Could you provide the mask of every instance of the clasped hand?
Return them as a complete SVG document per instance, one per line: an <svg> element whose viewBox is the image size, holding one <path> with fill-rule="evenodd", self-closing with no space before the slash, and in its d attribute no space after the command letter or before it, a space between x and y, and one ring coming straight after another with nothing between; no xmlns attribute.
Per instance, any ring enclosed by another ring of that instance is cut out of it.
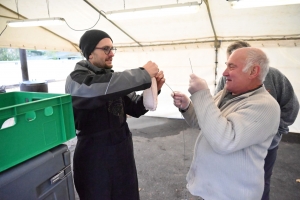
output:
<svg viewBox="0 0 300 200"><path fill-rule="evenodd" d="M164 74L163 71L159 71L156 75L155 77L156 79L157 85L157 89L158 91L161 90L162 87L165 82Z"/></svg>
<svg viewBox="0 0 300 200"><path fill-rule="evenodd" d="M191 74L190 76L189 87L188 92L189 90L190 94L194 94L196 92L200 90L208 89L208 88L207 84L205 80L199 77L194 74Z"/></svg>
<svg viewBox="0 0 300 200"><path fill-rule="evenodd" d="M176 91L170 95L172 96L172 97L174 101L174 105L178 108L182 110L186 110L189 106L191 100L184 94L180 92Z"/></svg>

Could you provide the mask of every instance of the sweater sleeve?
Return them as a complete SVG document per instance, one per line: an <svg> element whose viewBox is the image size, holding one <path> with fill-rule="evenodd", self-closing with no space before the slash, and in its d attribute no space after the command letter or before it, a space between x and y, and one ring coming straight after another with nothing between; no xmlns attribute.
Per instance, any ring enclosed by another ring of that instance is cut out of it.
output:
<svg viewBox="0 0 300 200"><path fill-rule="evenodd" d="M276 93L277 94L273 95L271 90L271 95L276 99L279 104L281 111L281 115L279 129L279 133L281 134L285 134L289 132L289 130L288 126L292 125L296 119L299 111L299 103L296 95L290 82L285 75L284 75L278 70L274 68L270 69L271 79L274 84ZM268 80L266 79L265 83Z"/></svg>
<svg viewBox="0 0 300 200"><path fill-rule="evenodd" d="M198 121L194 108L193 103L191 102L188 108L188 110L187 110L183 113L182 114L185 120L189 126L193 128L200 129L198 122Z"/></svg>
<svg viewBox="0 0 300 200"><path fill-rule="evenodd" d="M138 68L136 69L126 70L122 72L109 73L95 74L87 70L76 70L71 73L67 78L66 83L66 93L72 94L73 102L73 106L77 108L88 109L100 106L103 101L117 98L128 94L132 92L146 89L151 86L151 80L150 76L147 71L142 68Z"/></svg>
<svg viewBox="0 0 300 200"><path fill-rule="evenodd" d="M231 112L225 116L215 104L209 90L202 90L193 94L191 98L198 121L201 132L213 149L216 152L220 154L228 154L243 149L252 145L262 143L268 139L273 138L278 129L280 110L276 101L267 95L262 95L252 96L250 101L248 97L244 102L239 102L237 106L233 107Z"/></svg>
<svg viewBox="0 0 300 200"><path fill-rule="evenodd" d="M126 111L125 109L126 114L130 115L130 116L138 118L139 117L142 115L143 115L148 112L145 107L143 103L143 95L138 95L134 92L131 93L124 97L124 101L126 106L125 105Z"/></svg>

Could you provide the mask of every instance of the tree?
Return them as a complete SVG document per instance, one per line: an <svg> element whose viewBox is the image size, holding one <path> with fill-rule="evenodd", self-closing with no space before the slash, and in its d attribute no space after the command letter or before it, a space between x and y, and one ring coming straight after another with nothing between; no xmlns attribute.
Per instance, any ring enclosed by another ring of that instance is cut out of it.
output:
<svg viewBox="0 0 300 200"><path fill-rule="evenodd" d="M15 61L20 59L19 56L19 49L2 48L1 48L0 49L0 61Z"/></svg>

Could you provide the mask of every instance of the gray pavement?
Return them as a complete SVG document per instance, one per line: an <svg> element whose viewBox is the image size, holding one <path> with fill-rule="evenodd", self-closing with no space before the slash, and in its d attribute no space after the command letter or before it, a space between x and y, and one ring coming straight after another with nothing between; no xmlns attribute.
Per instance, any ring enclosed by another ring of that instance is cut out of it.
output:
<svg viewBox="0 0 300 200"><path fill-rule="evenodd" d="M134 118L128 118L128 123L133 136L136 163L138 174L140 193L141 200L196 200L201 199L190 194L186 188L186 182L185 178L189 168L192 158L194 145L198 132L197 130L189 128L183 119L174 119L151 117L144 116L138 119ZM271 200L300 200L300 183L295 181L300 178L300 161L299 157L300 147L300 134L296 134L290 133L283 138L278 151L278 156L273 173L271 185ZM76 144L76 140L69 142L69 149L73 152Z"/></svg>

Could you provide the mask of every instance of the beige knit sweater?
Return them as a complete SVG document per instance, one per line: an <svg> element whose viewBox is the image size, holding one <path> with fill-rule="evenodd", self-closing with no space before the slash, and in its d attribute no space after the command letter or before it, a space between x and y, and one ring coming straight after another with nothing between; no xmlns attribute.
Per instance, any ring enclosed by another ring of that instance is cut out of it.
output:
<svg viewBox="0 0 300 200"><path fill-rule="evenodd" d="M213 98L208 90L202 90L195 93L191 96L192 103L187 111L183 115L189 126L201 129L195 145L193 161L187 176L187 187L192 194L210 200L260 200L262 195L264 186L264 159L271 142L278 129L280 118L280 109L278 104L274 98L266 91L263 86L255 90L241 95L230 100L219 109L217 105L227 92L219 93Z"/></svg>

